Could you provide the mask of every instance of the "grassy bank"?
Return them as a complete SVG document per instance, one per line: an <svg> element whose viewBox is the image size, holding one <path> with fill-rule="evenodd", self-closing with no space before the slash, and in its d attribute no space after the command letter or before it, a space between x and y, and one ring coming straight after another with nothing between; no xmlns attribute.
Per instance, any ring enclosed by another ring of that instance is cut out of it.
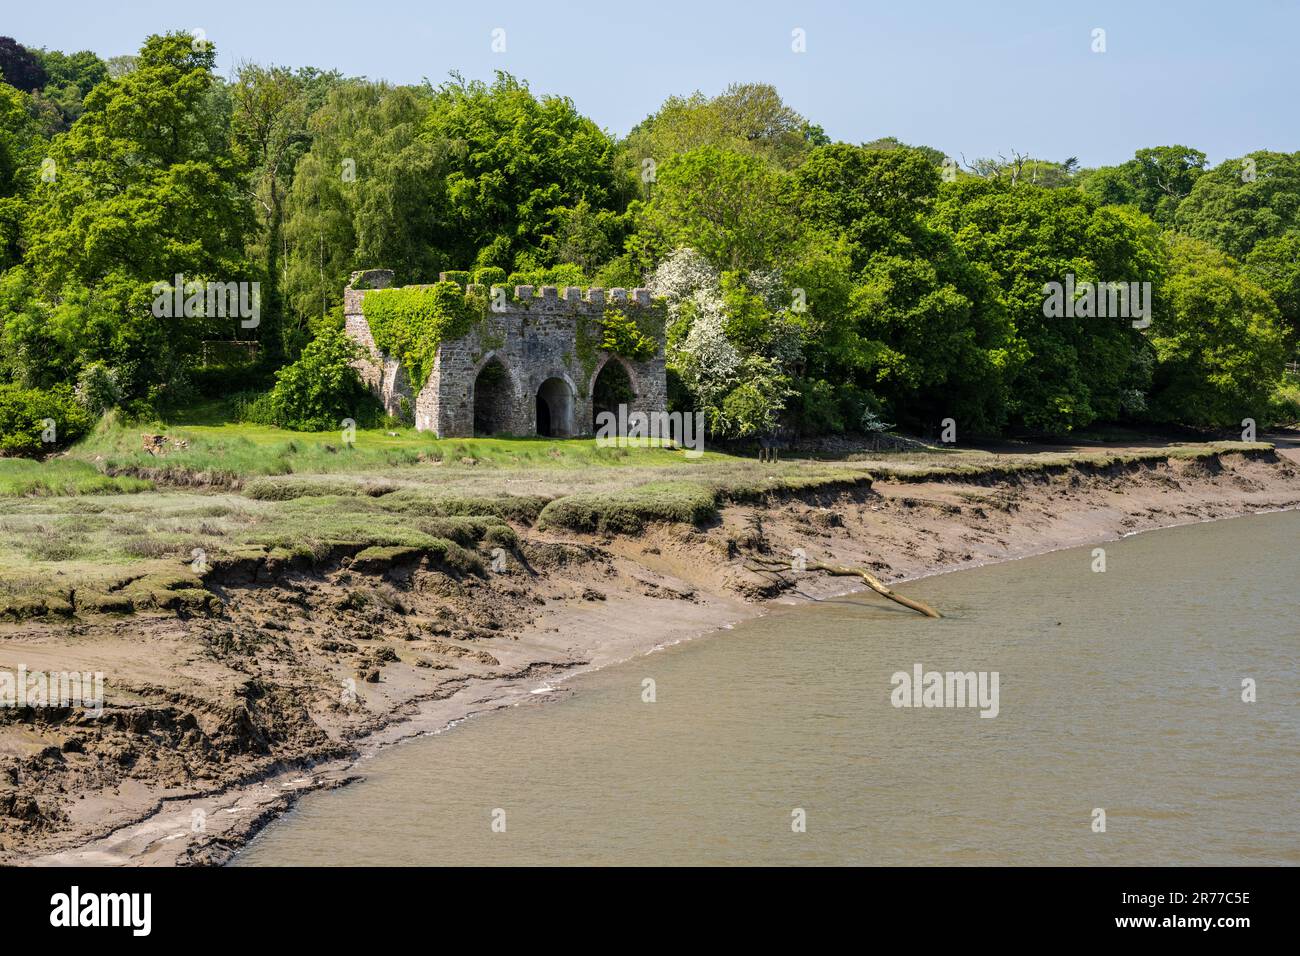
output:
<svg viewBox="0 0 1300 956"><path fill-rule="evenodd" d="M93 463L108 475L136 475L179 484L238 486L250 478L289 475L345 475L379 473L403 475L418 481L432 469L445 465L478 465L525 470L684 464L690 462L680 451L648 445L622 448L598 447L594 441L501 438L439 439L413 429L358 429L345 442L342 430L314 433L293 432L269 426L230 423L128 426L110 418L70 452L70 458ZM142 434L164 434L169 441L162 455L152 454L143 447Z"/></svg>
<svg viewBox="0 0 1300 956"><path fill-rule="evenodd" d="M0 458L0 580L0 615L37 612L45 600L52 609L80 590L87 607L93 595L119 594L132 600L103 599L109 609L168 605L171 591L196 599L203 568L254 555L276 555L315 562L366 551L379 563L403 552L431 556L467 573L477 573L491 548L514 548L516 529L532 526L538 531L634 535L653 522L708 526L726 505L813 496L828 501L841 491L869 489L873 480L1012 482L1072 469L1097 472L1235 452L1266 453L1271 445L1233 442L1137 449L1006 454L944 448L920 451L855 453L850 460L793 459L770 463L712 452L695 459L663 447L600 448L592 439L439 439L414 431L359 430L349 446L335 433L301 434L268 427L220 423L131 427L109 420L65 455L42 462ZM142 434L165 434L164 454L153 456L143 449Z"/></svg>

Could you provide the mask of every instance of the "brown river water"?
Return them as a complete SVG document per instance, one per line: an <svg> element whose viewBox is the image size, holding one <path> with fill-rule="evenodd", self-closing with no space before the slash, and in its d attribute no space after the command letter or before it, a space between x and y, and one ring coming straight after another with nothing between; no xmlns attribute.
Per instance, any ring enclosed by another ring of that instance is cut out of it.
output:
<svg viewBox="0 0 1300 956"><path fill-rule="evenodd" d="M760 619L553 685L562 698L490 713L382 752L359 766L366 779L340 790L309 795L237 857L234 865L741 864L1299 864L1300 849L1300 511L1162 530L1105 544L1104 574L1089 547L926 578L900 589L942 609L945 620L928 621L871 594L778 609ZM984 673L985 706L897 706L917 664L926 672ZM1246 678L1255 681L1256 702L1242 701Z"/></svg>

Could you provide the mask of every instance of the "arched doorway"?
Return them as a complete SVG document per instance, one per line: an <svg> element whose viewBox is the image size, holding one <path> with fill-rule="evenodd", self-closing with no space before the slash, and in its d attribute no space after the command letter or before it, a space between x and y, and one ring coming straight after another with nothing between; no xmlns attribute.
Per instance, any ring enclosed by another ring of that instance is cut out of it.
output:
<svg viewBox="0 0 1300 956"><path fill-rule="evenodd" d="M513 402L513 392L508 372L500 361L494 357L483 366L476 378L474 388L474 435L479 436L501 434L507 431L510 421L510 413Z"/></svg>
<svg viewBox="0 0 1300 956"><path fill-rule="evenodd" d="M571 437L574 433L574 393L572 388L564 379L553 377L544 381L538 391L536 398L536 411L537 435L545 437Z"/></svg>
<svg viewBox="0 0 1300 956"><path fill-rule="evenodd" d="M611 357L604 363L594 381L592 389L592 432L598 431L599 415L603 412L610 412L617 419L619 405L631 405L636 400L636 393L629 373L623 362Z"/></svg>

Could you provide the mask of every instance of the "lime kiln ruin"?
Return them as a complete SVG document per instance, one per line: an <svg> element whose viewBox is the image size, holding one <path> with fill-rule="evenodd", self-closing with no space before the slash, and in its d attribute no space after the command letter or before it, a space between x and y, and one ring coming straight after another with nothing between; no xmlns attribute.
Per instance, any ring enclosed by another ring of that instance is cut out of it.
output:
<svg viewBox="0 0 1300 956"><path fill-rule="evenodd" d="M413 418L417 430L433 431L440 438L491 435L574 437L592 434L595 416L615 402L626 404L628 412L665 412L667 403L662 316L648 289L612 289L517 285L513 289L477 287L488 305L466 333L437 342L427 379L416 383L399 358L380 350L365 312L365 297L373 291L392 289L392 270L354 272L344 294L345 328L365 353L355 364L365 384L376 394L390 415ZM603 347L600 332L610 310L634 318L639 328L650 329L649 342L632 358ZM405 289L428 289L432 286L409 286Z"/></svg>

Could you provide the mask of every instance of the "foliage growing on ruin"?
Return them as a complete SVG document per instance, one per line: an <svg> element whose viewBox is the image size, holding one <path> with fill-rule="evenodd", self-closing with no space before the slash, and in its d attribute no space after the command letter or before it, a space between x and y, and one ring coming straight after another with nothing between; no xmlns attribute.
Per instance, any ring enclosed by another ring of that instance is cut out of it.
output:
<svg viewBox="0 0 1300 956"><path fill-rule="evenodd" d="M377 347L383 352L399 360L406 370L413 388L417 391L423 388L432 372L438 347L443 341L456 339L468 333L475 323L486 318L488 301L485 290L477 285L464 289L453 280L427 286L367 291L362 301L362 309Z"/></svg>
<svg viewBox="0 0 1300 956"><path fill-rule="evenodd" d="M635 320L622 309L612 308L606 310L603 317L601 347L606 350L636 361L646 361L654 357L658 347L655 339L643 332Z"/></svg>
<svg viewBox="0 0 1300 956"><path fill-rule="evenodd" d="M575 340L577 356L585 378L589 378L595 371L598 360L597 352L603 350L637 362L647 361L655 357L664 335L665 319L662 303L656 301L650 308L640 307L626 310L616 306L607 307L598 321L580 312L576 315Z"/></svg>

